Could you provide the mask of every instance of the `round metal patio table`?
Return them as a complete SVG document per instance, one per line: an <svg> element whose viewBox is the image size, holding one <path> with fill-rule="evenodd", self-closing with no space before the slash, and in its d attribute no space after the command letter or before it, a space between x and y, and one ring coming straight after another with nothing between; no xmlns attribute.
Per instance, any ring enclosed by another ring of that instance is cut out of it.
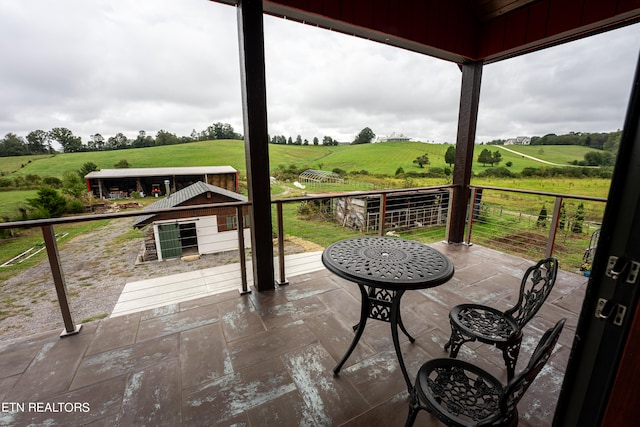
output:
<svg viewBox="0 0 640 427"><path fill-rule="evenodd" d="M408 333L402 321L400 310L400 301L405 291L431 288L447 282L454 274L454 265L446 256L430 246L413 241L389 237L358 237L339 241L328 246L322 254L322 262L329 271L358 285L361 293L361 310L359 323L353 327L355 334L353 341L342 359L333 370L336 375L353 351L362 335L368 318L389 322L391 326L392 339L401 370L409 391L412 387L400 349L398 331L398 326L412 343L416 340Z"/></svg>

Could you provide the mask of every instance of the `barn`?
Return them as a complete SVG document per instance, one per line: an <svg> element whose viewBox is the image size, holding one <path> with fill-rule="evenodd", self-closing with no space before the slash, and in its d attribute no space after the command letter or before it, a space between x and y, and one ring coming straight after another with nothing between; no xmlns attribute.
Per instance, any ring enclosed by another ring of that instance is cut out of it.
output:
<svg viewBox="0 0 640 427"><path fill-rule="evenodd" d="M187 255L202 255L238 249L237 226L237 209L233 207L199 209L197 215L192 210L152 214L141 216L134 222L133 228L141 228L151 225L145 241L142 260L147 261L177 258ZM191 185L167 196L146 207L145 210L167 209L172 207L234 202L247 202L247 197L213 185L199 181ZM250 245L250 237L248 206L243 206L245 244Z"/></svg>
<svg viewBox="0 0 640 427"><path fill-rule="evenodd" d="M91 172L85 176L88 192L99 198L118 199L131 196L134 191L141 195L152 195L159 197L169 193L173 193L199 181L233 192L238 192L238 171L230 166L204 166L202 167L183 167L141 168L105 169Z"/></svg>

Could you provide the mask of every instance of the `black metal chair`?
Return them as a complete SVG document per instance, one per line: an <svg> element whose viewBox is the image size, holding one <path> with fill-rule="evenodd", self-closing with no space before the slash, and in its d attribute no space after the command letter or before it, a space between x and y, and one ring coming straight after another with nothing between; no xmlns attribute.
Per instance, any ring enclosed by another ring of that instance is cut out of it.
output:
<svg viewBox="0 0 640 427"><path fill-rule="evenodd" d="M457 359L447 358L435 359L423 364L418 373L415 385L412 390L410 405L406 426L412 426L419 410L427 410L448 426L459 426L463 427L476 426L518 426L518 416L517 405L531 384L548 360L556 344L566 319L561 319L555 326L544 333L525 369L512 379L503 387L499 380L479 367Z"/></svg>
<svg viewBox="0 0 640 427"><path fill-rule="evenodd" d="M455 306L450 312L449 316L452 331L449 341L445 344L444 349L450 349L450 357L456 357L460 348L465 342L476 341L494 345L502 351L507 370L508 380L513 378L522 339L522 329L526 324L538 311L548 296L555 283L558 269L558 263L556 258L550 257L541 260L535 265L527 269L521 282L518 300L514 306L505 312L487 306L476 304L463 304Z"/></svg>

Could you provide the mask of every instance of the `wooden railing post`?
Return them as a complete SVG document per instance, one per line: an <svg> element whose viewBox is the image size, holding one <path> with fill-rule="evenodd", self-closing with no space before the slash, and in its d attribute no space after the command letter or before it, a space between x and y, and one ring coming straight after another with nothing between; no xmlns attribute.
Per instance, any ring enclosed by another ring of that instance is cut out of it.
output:
<svg viewBox="0 0 640 427"><path fill-rule="evenodd" d="M43 235L51 270L64 323L65 328L59 336L63 337L76 334L80 331L82 325L75 325L71 314L66 291L66 287L62 267L60 263L59 254L54 230L52 225L43 225L42 228Z"/></svg>

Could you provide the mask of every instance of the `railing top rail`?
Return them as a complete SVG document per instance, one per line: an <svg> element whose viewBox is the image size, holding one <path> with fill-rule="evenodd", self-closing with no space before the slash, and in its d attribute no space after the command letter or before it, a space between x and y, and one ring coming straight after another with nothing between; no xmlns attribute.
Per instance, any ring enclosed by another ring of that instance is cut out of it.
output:
<svg viewBox="0 0 640 427"><path fill-rule="evenodd" d="M501 191L518 193L525 194L541 195L546 196L565 198L590 201L603 202L607 202L607 198L596 197L590 196L586 196L567 194L554 193L550 192L545 192L533 190L527 190L507 188L491 186L471 185L470 184L469 188L474 189L481 189Z"/></svg>
<svg viewBox="0 0 640 427"><path fill-rule="evenodd" d="M448 184L450 185L435 186L411 188L393 189L358 191L331 193L317 194L273 200L272 203L284 203L304 201L320 199L347 197L370 196L385 194L425 193L430 192L434 190L454 188L459 185Z"/></svg>
<svg viewBox="0 0 640 427"><path fill-rule="evenodd" d="M99 220L151 215L171 212L182 211L199 210L216 208L246 206L250 206L252 202L227 202L223 203L218 203L180 206L162 209L154 209L120 212L75 216L33 220L17 221L0 223L0 230L12 228L31 228L52 225L64 224Z"/></svg>

